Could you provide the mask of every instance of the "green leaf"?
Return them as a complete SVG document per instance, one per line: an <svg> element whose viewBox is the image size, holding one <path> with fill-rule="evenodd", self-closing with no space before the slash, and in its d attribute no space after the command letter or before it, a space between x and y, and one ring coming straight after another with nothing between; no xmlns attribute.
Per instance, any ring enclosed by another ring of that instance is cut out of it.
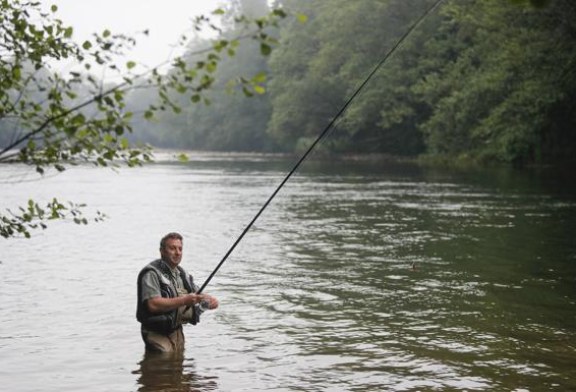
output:
<svg viewBox="0 0 576 392"><path fill-rule="evenodd" d="M287 15L285 11L283 9L277 8L272 11L272 14L281 18L285 18Z"/></svg>
<svg viewBox="0 0 576 392"><path fill-rule="evenodd" d="M114 131L117 135L123 135L125 131L124 126L120 124L119 124L115 126Z"/></svg>
<svg viewBox="0 0 576 392"><path fill-rule="evenodd" d="M252 81L255 83L262 83L266 82L267 76L266 72L258 72L252 79Z"/></svg>
<svg viewBox="0 0 576 392"><path fill-rule="evenodd" d="M223 39L216 42L215 42L213 46L215 50L219 52L229 45L227 44L229 44L228 40Z"/></svg>
<svg viewBox="0 0 576 392"><path fill-rule="evenodd" d="M12 75L14 79L18 81L19 80L21 79L21 67L17 65L12 68Z"/></svg>
<svg viewBox="0 0 576 392"><path fill-rule="evenodd" d="M210 73L214 73L216 71L217 67L217 63L215 62L209 62L206 66L206 71Z"/></svg>
<svg viewBox="0 0 576 392"><path fill-rule="evenodd" d="M71 119L71 123L75 126L80 126L85 124L86 119L83 113L78 113Z"/></svg>
<svg viewBox="0 0 576 392"><path fill-rule="evenodd" d="M51 5L51 13L52 11L54 13L58 11L58 6L56 5Z"/></svg>
<svg viewBox="0 0 576 392"><path fill-rule="evenodd" d="M82 45L83 49L88 50L92 47L92 43L90 41L86 40Z"/></svg>
<svg viewBox="0 0 576 392"><path fill-rule="evenodd" d="M271 54L272 50L271 46L267 44L263 43L261 43L260 47L260 51L262 55L267 56Z"/></svg>
<svg viewBox="0 0 576 392"><path fill-rule="evenodd" d="M249 90L245 87L243 87L242 90L245 96L248 97L253 97L254 94Z"/></svg>
<svg viewBox="0 0 576 392"><path fill-rule="evenodd" d="M131 69L135 67L136 65L137 64L133 61L128 61L126 64L127 69Z"/></svg>

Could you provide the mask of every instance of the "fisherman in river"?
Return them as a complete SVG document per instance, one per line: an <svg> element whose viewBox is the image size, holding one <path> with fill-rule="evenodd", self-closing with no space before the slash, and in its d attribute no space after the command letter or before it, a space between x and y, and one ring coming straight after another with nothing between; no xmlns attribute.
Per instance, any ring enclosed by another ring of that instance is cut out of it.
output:
<svg viewBox="0 0 576 392"><path fill-rule="evenodd" d="M201 313L208 309L214 309L218 307L218 300L210 295L202 294L194 294L199 288L194 284L192 276L179 266L182 258L183 238L179 233L169 233L160 240L160 252L161 258L150 263L142 269L138 276L138 291L137 318L141 325L141 333L147 349L151 351L168 352L183 350L184 346L184 337L182 329L184 323L198 324Z"/></svg>

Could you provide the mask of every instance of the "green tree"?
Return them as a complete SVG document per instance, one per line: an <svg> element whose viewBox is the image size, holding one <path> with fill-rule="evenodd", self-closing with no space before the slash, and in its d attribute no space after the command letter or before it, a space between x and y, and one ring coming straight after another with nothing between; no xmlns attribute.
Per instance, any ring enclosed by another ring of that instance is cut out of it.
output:
<svg viewBox="0 0 576 392"><path fill-rule="evenodd" d="M106 30L79 44L73 41L73 30L56 17L57 7L53 5L48 13L41 10L38 3L18 0L1 0L0 5L0 126L2 146L0 150L0 163L15 162L33 167L41 174L50 168L62 172L67 166L84 162L103 167L123 163L129 166L139 165L151 159L149 146L140 147L132 145L127 136L132 130L132 119L137 114L148 120L153 118L159 111L170 110L180 113L181 109L173 100L174 94L192 93L191 102L198 102L214 82L213 73L224 56L234 55L232 42L218 39L203 54L203 60L190 64L181 58L174 59L170 74L164 74L158 67L143 75L135 74L137 64L129 60L119 66L113 59L137 43L134 38L115 34ZM0 236L8 237L20 234L28 237L32 229L45 228L48 220L72 218L76 223L88 223L81 213L81 205L53 200L42 205L33 200L14 211L8 210L0 216ZM274 41L265 30L286 15L280 10L272 10L269 15L255 19L246 17L239 18L238 22L251 27L251 37L269 50ZM126 93L141 88L155 88L158 100L136 111L127 109ZM107 85L89 73L97 65L121 77L123 82L112 85ZM51 61L72 60L80 68L63 75L52 69ZM201 16L195 20L196 29L207 25L216 28L209 17ZM254 88L249 80L242 80L246 90ZM215 15L224 15L224 10L216 10Z"/></svg>
<svg viewBox="0 0 576 392"><path fill-rule="evenodd" d="M307 29L292 25L282 32L282 47L272 55L271 66L273 80L271 84L272 101L274 110L269 126L269 132L280 142L292 149L304 144L326 126L347 98L351 96L367 75L397 41L410 25L432 2L422 0L349 2L340 0L332 0L328 2L312 3L292 0L286 2L287 6L298 8L311 17ZM381 70L349 108L326 144L332 150L344 152L383 152L397 154L415 154L422 150L422 137L413 124L405 124L388 127L390 114L387 110L403 100L391 100L391 93L396 89L398 94L406 90L401 74ZM394 111L408 110L405 104Z"/></svg>
<svg viewBox="0 0 576 392"><path fill-rule="evenodd" d="M426 133L429 153L470 157L478 160L517 163L528 163L557 160L575 147L574 138L566 137L566 129L561 129L574 123L573 111L568 108L574 100L576 48L574 39L576 8L572 2L559 0L540 10L510 3L465 1L446 4L442 9L444 17L441 28L446 34L440 34L431 40L427 52L430 56L437 47L456 49L452 58L434 70L430 70L414 88L433 111L421 128ZM563 126L558 125L559 118L565 122ZM558 145L559 139L564 141L564 147Z"/></svg>
<svg viewBox="0 0 576 392"><path fill-rule="evenodd" d="M520 164L571 159L576 142L568 131L576 121L572 108L575 88L574 3L566 0L547 1L511 0L507 2L481 1L443 1L438 12L430 15L376 75L348 109L324 146L336 151L383 152L398 155L414 155L425 153L433 156L460 157L482 161ZM301 10L310 16L310 23L305 28L288 24L281 34L282 48L274 53L270 63L272 79L270 86L273 110L268 132L289 151L306 144L322 129L371 68L432 1L375 1L349 2L338 0L315 2L284 0L284 6Z"/></svg>

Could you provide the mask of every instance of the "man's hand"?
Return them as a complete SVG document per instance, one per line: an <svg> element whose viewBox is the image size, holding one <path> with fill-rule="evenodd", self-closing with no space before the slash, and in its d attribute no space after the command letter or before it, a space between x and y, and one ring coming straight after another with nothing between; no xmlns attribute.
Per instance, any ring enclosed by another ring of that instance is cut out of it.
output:
<svg viewBox="0 0 576 392"><path fill-rule="evenodd" d="M202 307L205 308L212 310L218 308L219 304L218 300L214 297L210 295L204 294L199 295L202 297L201 304Z"/></svg>
<svg viewBox="0 0 576 392"><path fill-rule="evenodd" d="M210 295L206 294L192 294L184 295L185 301L185 305L193 305L200 304L203 308L212 310L218 308L219 304L218 300L214 297Z"/></svg>

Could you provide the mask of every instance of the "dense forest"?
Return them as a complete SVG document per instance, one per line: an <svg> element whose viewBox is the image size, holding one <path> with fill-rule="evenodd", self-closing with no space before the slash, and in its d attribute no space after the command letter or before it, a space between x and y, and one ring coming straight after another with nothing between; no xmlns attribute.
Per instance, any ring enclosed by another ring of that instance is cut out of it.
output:
<svg viewBox="0 0 576 392"><path fill-rule="evenodd" d="M370 154L512 164L557 164L574 163L576 146L576 3L571 0L551 0L539 8L527 0L444 0L418 26L378 71L341 117L320 147L325 153ZM286 18L275 28L268 28L268 33L279 41L269 56L262 56L263 46L258 41L241 39L247 34L241 17L257 18L270 12L267 0L235 0L226 3L228 8L217 37L195 39L188 43L185 61L193 65L217 40L240 41L233 57L223 56L210 72L215 79L199 99L193 89L168 94L179 109L160 111L153 116L132 116L130 141L143 141L159 147L199 150L276 152L300 152L323 130L366 77L398 41L436 0L322 0L277 0L272 6L285 9L289 15L306 15L299 18ZM126 94L126 107L136 113L140 107L153 104L159 95L154 89L137 88ZM13 139L14 125L7 116L0 125L0 146ZM238 77L256 80L261 87L248 92ZM179 72L176 66L167 74Z"/></svg>
<svg viewBox="0 0 576 392"><path fill-rule="evenodd" d="M377 153L405 156L430 156L479 161L521 164L563 162L572 160L576 142L576 110L576 3L569 0L553 0L545 7L534 7L522 2L457 0L443 2L410 36L379 71L338 122L330 137L321 145L325 151L341 153ZM216 72L218 83L211 93L211 105L185 104L187 97L179 97L185 109L182 115L163 114L157 122L137 127L139 137L160 146L196 149L249 151L299 151L322 130L370 71L432 2L428 0L331 0L312 2L305 0L282 0L278 3L287 9L307 15L306 24L293 19L280 26L279 33L280 45L269 58L258 57L256 45L241 47L237 56L221 64ZM267 93L246 100L240 93L230 93L227 83L237 74L252 75L262 71L267 73ZM266 1L244 1L237 3L239 13L266 13ZM222 34L242 35L231 21ZM197 42L189 47L191 54L206 42Z"/></svg>

